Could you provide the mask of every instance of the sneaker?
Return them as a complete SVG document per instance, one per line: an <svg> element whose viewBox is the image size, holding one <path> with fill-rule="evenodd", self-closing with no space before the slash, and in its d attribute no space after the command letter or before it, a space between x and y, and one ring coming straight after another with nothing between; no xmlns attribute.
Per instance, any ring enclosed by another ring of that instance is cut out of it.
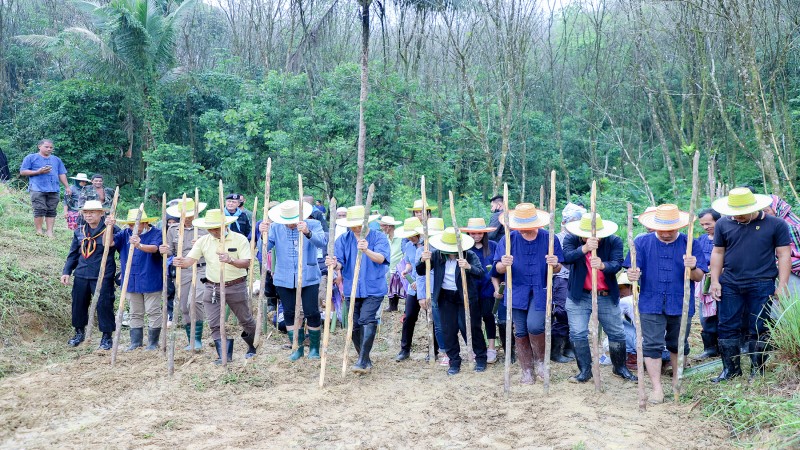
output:
<svg viewBox="0 0 800 450"><path fill-rule="evenodd" d="M442 355L439 360L439 365L444 366L448 366L449 368L449 357L446 355Z"/></svg>
<svg viewBox="0 0 800 450"><path fill-rule="evenodd" d="M496 362L497 360L497 351L493 349L487 349L487 363L492 364Z"/></svg>
<svg viewBox="0 0 800 450"><path fill-rule="evenodd" d="M125 327L129 327L129 313L128 311L124 311L123 313L122 320L122 326Z"/></svg>

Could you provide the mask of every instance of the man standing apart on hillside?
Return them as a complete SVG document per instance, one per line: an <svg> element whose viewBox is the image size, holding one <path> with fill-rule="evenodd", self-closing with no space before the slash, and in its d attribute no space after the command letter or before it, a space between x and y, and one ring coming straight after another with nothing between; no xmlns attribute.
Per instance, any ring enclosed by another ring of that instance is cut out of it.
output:
<svg viewBox="0 0 800 450"><path fill-rule="evenodd" d="M37 143L38 152L27 155L20 166L20 175L29 177L29 188L34 217L34 223L37 235L43 235L43 224L46 224L48 238L53 236L53 230L60 191L59 182L64 185L66 195L71 195L71 190L66 175L67 171L62 161L56 156L52 155L54 149L53 140L43 139Z"/></svg>
<svg viewBox="0 0 800 450"><path fill-rule="evenodd" d="M496 242L503 238L505 232L503 226L500 222L500 216L504 213L503 196L501 195L496 195L490 199L491 209L492 214L490 220L489 227L496 229L488 234L489 239Z"/></svg>

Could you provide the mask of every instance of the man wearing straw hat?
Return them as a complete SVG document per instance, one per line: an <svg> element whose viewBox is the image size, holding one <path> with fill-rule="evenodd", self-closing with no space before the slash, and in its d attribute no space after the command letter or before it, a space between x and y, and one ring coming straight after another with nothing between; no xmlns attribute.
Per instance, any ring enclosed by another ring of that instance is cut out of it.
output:
<svg viewBox="0 0 800 450"><path fill-rule="evenodd" d="M352 326L353 332L353 343L360 357L351 369L354 373L368 373L372 367L370 354L377 331L377 315L384 297L388 291L385 276L388 267L390 255L389 241L381 231L368 230L364 239L359 238L362 229L365 212L364 205L347 207L346 218L337 219L336 224L347 228L348 231L335 240L334 255L329 255L326 260L329 270L341 270L345 298L354 297L355 302L353 306L354 313ZM357 281L356 292L352 294L352 287L358 250L362 252L359 277ZM378 216L372 215L368 217L369 222L377 220Z"/></svg>
<svg viewBox="0 0 800 450"><path fill-rule="evenodd" d="M205 317L203 299L203 286L201 282L196 282L194 297L196 322L195 323L195 339L194 343L188 341L191 337L191 328L190 303L192 275L192 271L181 271L181 279L176 281L181 284L181 294L179 300L179 306L181 310L184 328L188 343L184 350L189 351L193 349L198 350L202 348L202 336ZM166 209L167 216L180 218L182 207L184 211L183 253L181 256L187 256L193 244L194 216L195 202L193 198L187 198L184 205L182 199ZM180 221L169 226L166 237L167 241L161 246L161 252L167 257L172 257L176 255L179 247L180 229L179 231ZM206 278L206 260L201 257L197 264L197 281ZM197 205L198 213L205 211L207 204L200 201ZM198 228L197 237L199 238L208 234L207 230Z"/></svg>
<svg viewBox="0 0 800 450"><path fill-rule="evenodd" d="M688 338L691 319L694 313L694 301L689 301L688 321L685 336L680 336L681 319L683 311L684 283L685 268L690 269L690 281L699 282L708 268L700 245L692 245L692 256L686 256L687 246L691 238L678 231L689 225L689 214L681 211L673 204L661 204L653 211L641 214L638 219L643 226L655 231L635 240L637 263L637 268L627 270L629 281L640 283L639 309L643 342L643 352L644 362L653 387L653 393L650 397L650 402L656 404L663 402L664 396L661 384L662 350L665 346L670 353L674 386L677 381L679 339L684 339L684 356L689 354ZM630 267L630 252L623 266ZM694 284L690 283L690 292L694 292Z"/></svg>
<svg viewBox="0 0 800 450"><path fill-rule="evenodd" d="M791 272L791 239L789 227L781 219L768 215L762 210L772 204L772 197L754 194L748 188L733 188L728 195L715 201L711 207L724 216L716 224L710 268L711 278L710 293L718 302L718 336L723 365L723 372L711 381L719 382L741 375L739 340L741 336L741 323L743 310L749 314L749 332L746 339L751 357L751 377L762 374L767 357L768 328L767 323L770 317L771 297L776 294L775 279L778 278L777 295L786 295L788 282ZM777 254L777 267L774 261Z"/></svg>
<svg viewBox="0 0 800 450"><path fill-rule="evenodd" d="M511 304L517 355L522 371L521 384L534 384L536 376L544 378L546 293L547 264L553 267L553 273L558 273L562 267L563 255L560 242L555 238L553 255L548 254L549 239L547 230L541 229L549 224L549 214L536 208L532 203L520 203L509 214L509 221L507 225L502 218L501 223L510 228L511 256L506 256L506 240L499 241L494 258L494 270L500 279L511 267L513 278L513 299L508 300L507 290L505 294L505 305Z"/></svg>
<svg viewBox="0 0 800 450"><path fill-rule="evenodd" d="M389 305L385 311L398 311L399 298L405 298L406 294L400 273L405 267L400 264L403 258L402 238L395 235L396 226L404 223L391 216L383 216L378 220L381 230L388 238L390 245L390 263L387 273L388 295Z"/></svg>
<svg viewBox="0 0 800 450"><path fill-rule="evenodd" d="M163 242L161 230L150 225L159 218L149 217L143 210L137 236L132 235L139 209L130 209L125 220L106 217L106 226L113 226L117 223L129 226L114 234L114 246L119 250L122 274L126 273L127 258L130 245L134 246L133 255L128 283L127 300L130 307L129 325L131 342L126 351L130 351L143 346L143 330L145 313L148 318L148 345L145 350L157 350L161 329L162 319L161 294L163 286L162 256L159 250Z"/></svg>
<svg viewBox="0 0 800 450"><path fill-rule="evenodd" d="M307 322L309 334L309 359L319 359L321 317L319 307L319 290L321 274L317 258L317 250L326 246L328 239L319 221L310 218L313 207L304 200L301 213L297 200L287 200L272 208L268 212L269 221L260 223L259 232L268 231L267 251L274 249L275 272L273 274L273 282L283 308L284 318L290 341L293 342L295 332L299 333L298 337L299 347L288 357L293 362L304 356L304 333L301 320L300 330L294 330L295 315L301 313L296 310L297 281L298 275L298 242L301 232L305 238L303 242L303 267L301 292L302 312Z"/></svg>
<svg viewBox="0 0 800 450"><path fill-rule="evenodd" d="M617 224L611 221L602 219L600 215L596 214L596 237L592 238L591 227L591 213L583 213L580 220L571 222L564 226L569 233L565 239L563 246L564 262L572 264L569 281L569 296L566 303L570 332L570 338L574 346L579 373L569 380L577 382L586 382L592 378L592 358L588 338L588 327L592 310L592 269L597 269L598 319L609 339L609 351L613 366L613 373L627 380L636 381L637 377L630 373L625 364L627 358L625 334L619 305L620 293L615 275L623 265L623 244L621 239L613 234L619 229ZM592 257L592 251L596 251L596 257Z"/></svg>
<svg viewBox="0 0 800 450"><path fill-rule="evenodd" d="M569 293L569 278L572 264L564 263L561 271L553 275L553 303L551 361L565 363L573 361L575 357L574 349L570 340L569 323L566 304ZM556 235L562 245L562 252L565 240L569 234L565 224L581 220L582 216L586 211L585 207L569 201L562 210L561 230Z"/></svg>
<svg viewBox="0 0 800 450"><path fill-rule="evenodd" d="M406 295L400 342L401 348L395 359L398 362L409 359L415 327L419 316L420 306L417 297L417 288L418 284L412 273L418 261L417 251L422 245L421 235L415 229L422 226L417 216L405 219L402 227L395 230L395 238L402 239L403 258L398 265L400 269L400 274L406 285Z"/></svg>
<svg viewBox="0 0 800 450"><path fill-rule="evenodd" d="M248 299L247 272L252 256L247 238L241 234L229 231L226 226L235 221L237 217L227 216L219 209L207 210L203 218L194 219L193 225L201 229L207 229L209 234L198 238L186 257L174 257L173 263L176 267L189 268L203 257L206 262L206 275L204 300L204 309L215 344L220 364L223 350L220 329L220 282L225 282L226 302L244 330L241 335L248 347L245 357L250 358L256 354L254 343L256 322L252 315ZM226 345L228 362L233 358L233 339L227 339ZM220 281L220 269L222 264L226 264L224 272L225 279ZM219 252L221 238L223 241L224 251Z"/></svg>
<svg viewBox="0 0 800 450"><path fill-rule="evenodd" d="M74 231L72 243L62 273L60 280L63 285L69 285L70 275L74 276L72 292L72 323L76 334L68 341L68 345L75 347L85 340L85 328L88 322L88 312L99 274L104 248L103 238L107 225L102 221L105 211L99 201L87 201L81 210L85 223ZM113 247L107 256L104 277L97 303L98 325L102 335L99 348L106 350L111 349L113 342L112 333L115 329L114 306L114 279L116 268Z"/></svg>
<svg viewBox="0 0 800 450"><path fill-rule="evenodd" d="M421 220L422 216L423 204L422 199L417 199L411 208L406 208L406 210L413 213L413 215ZM429 219L432 215L432 212L438 208L434 205L430 205L427 201L425 205L425 210Z"/></svg>
<svg viewBox="0 0 800 450"><path fill-rule="evenodd" d="M68 177L75 181L73 188L69 194L65 193L64 200L64 212L68 229L75 230L78 226L83 224L80 211L87 199L81 195L83 187L90 183L90 181L85 173L79 173L74 177Z"/></svg>

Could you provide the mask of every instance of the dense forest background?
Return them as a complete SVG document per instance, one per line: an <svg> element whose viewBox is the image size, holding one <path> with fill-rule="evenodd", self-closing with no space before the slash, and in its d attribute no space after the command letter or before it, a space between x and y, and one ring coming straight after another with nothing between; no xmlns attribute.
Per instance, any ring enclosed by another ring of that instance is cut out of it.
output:
<svg viewBox="0 0 800 450"><path fill-rule="evenodd" d="M0 145L9 156L13 172L41 137L52 138L71 175L77 172L104 173L107 185L121 185L125 205L137 204L145 193L154 204L165 190L171 198L200 186L205 199L216 199L215 183L222 177L228 190L248 194L248 201L261 192L267 156L273 159L273 200L296 196L296 173L302 173L306 190L323 199L335 194L343 205L359 200L363 182L376 184L376 205L397 215L418 196L420 175L427 176L430 197L446 208L448 189L457 193L465 215L487 210L487 198L509 183L512 199L537 202L550 170L557 170L560 204L568 198L586 198L592 180L597 180L603 206L624 215L624 201L633 201L638 208L667 201L687 206L691 185L691 157L696 149L701 155L701 195L703 204L733 186L747 184L800 204L795 191L800 127L800 9L795 0L349 0L113 0L94 3L57 0L0 0Z"/></svg>

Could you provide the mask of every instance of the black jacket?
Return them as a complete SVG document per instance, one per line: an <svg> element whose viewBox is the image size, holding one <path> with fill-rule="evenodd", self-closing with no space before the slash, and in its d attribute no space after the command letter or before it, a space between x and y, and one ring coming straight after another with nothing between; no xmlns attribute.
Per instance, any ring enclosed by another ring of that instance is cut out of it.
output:
<svg viewBox="0 0 800 450"><path fill-rule="evenodd" d="M98 278L103 252L103 234L106 228L105 224L101 222L97 228L90 230L88 224L80 226L74 231L72 243L62 273L64 275L71 275L77 278L89 279L93 280ZM85 238L84 229L92 236L99 236L94 240L97 245L96 249L88 258L84 258L80 251L81 242ZM117 250L115 247L111 247L107 258L104 279L113 279L116 271L116 266L114 254ZM114 230L115 234L121 230L115 226Z"/></svg>
<svg viewBox="0 0 800 450"><path fill-rule="evenodd" d="M583 294L584 280L589 272L585 262L585 255L581 249L583 242L580 237L572 234L567 234L562 245L564 256L564 263L572 264L569 276L569 296L577 302ZM609 295L616 305L619 301L619 289L616 278L616 273L621 269L624 258L622 240L617 236L613 235L600 239L597 255L606 266L602 271L609 289Z"/></svg>
<svg viewBox="0 0 800 450"><path fill-rule="evenodd" d="M466 271L467 277L467 285L468 295L470 302L474 302L478 301L477 283L480 282L485 275L485 270L476 254L470 251L464 251L465 258L472 267ZM442 287L445 270L445 266L447 255L443 254L438 250L433 250L431 257L431 269L435 272L431 281L432 301L437 302ZM461 275L461 270L457 266L455 274L455 282L457 289L457 294L459 298L463 298ZM425 263L420 260L416 267L417 274L421 276L425 276Z"/></svg>

